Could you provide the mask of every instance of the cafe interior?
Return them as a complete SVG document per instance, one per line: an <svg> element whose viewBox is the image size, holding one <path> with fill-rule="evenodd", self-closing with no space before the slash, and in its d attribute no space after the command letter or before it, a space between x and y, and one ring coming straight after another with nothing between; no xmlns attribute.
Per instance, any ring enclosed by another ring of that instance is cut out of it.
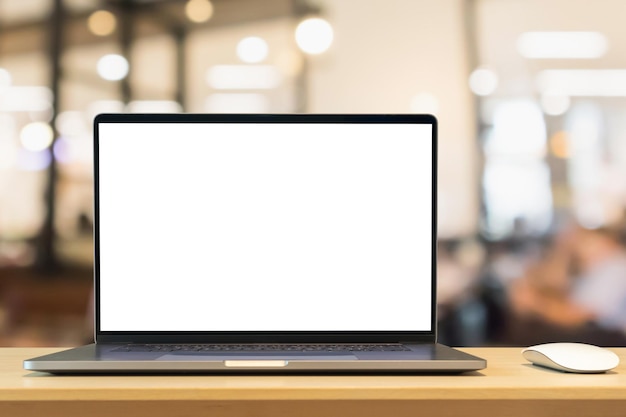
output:
<svg viewBox="0 0 626 417"><path fill-rule="evenodd" d="M437 298L439 341L456 346L516 346L552 341L577 341L609 346L626 346L626 30L623 23L626 4L620 0L146 0L3 0L0 4L0 346L74 346L93 341L93 118L99 113L429 113L438 118L438 227Z"/></svg>

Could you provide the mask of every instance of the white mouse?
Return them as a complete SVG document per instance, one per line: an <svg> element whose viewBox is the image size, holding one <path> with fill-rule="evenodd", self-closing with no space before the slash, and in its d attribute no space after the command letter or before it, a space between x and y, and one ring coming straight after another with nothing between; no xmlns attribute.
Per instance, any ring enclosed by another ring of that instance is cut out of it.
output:
<svg viewBox="0 0 626 417"><path fill-rule="evenodd" d="M619 364L619 357L613 352L607 349L592 345L580 343L548 343L529 347L522 350L522 355L526 359L534 364L554 369L565 372L580 373L600 373L605 372L614 368Z"/></svg>

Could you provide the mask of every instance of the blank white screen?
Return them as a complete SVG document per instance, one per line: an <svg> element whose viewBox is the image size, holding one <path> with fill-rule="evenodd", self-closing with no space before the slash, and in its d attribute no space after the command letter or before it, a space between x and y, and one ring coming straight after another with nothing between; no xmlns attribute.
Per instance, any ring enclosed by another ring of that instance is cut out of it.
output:
<svg viewBox="0 0 626 417"><path fill-rule="evenodd" d="M99 125L100 305L101 331L410 331L431 330L432 125L395 124L300 124L104 123Z"/></svg>

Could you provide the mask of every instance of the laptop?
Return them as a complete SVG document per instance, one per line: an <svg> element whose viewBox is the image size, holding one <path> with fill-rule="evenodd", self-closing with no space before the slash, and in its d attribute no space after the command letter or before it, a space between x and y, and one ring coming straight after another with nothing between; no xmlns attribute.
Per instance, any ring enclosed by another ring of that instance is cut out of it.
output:
<svg viewBox="0 0 626 417"><path fill-rule="evenodd" d="M126 114L102 114L95 118L94 142L95 240L95 343L24 361L24 369L56 373L285 373L465 372L485 368L486 360L436 343L436 238L437 120L431 115L404 115Z"/></svg>

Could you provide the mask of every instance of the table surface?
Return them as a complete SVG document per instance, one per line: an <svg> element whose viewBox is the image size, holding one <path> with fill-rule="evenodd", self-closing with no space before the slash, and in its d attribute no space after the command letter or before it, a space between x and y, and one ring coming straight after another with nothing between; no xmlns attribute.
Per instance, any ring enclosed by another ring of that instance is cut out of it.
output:
<svg viewBox="0 0 626 417"><path fill-rule="evenodd" d="M613 349L620 357L621 365L610 373L591 375L567 374L533 366L523 359L519 348L479 348L462 350L488 360L488 367L481 371L455 375L345 375L219 376L215 375L173 376L58 376L27 371L22 368L22 360L59 350L38 348L0 348L0 415L15 417L109 417L113 415L140 417L194 417L206 415L213 417L276 417L287 416L310 417L378 417L382 416L413 417L420 415L431 417L463 416L468 417L550 417L561 415L572 417L624 417L626 408L626 348Z"/></svg>
<svg viewBox="0 0 626 417"><path fill-rule="evenodd" d="M461 350L486 359L489 365L484 370L457 375L324 375L320 376L302 375L269 376L257 375L237 375L229 376L207 375L149 376L59 376L27 371L22 368L22 360L60 350L48 348L0 348L0 401L127 400L139 401L196 400L218 400L223 401L256 400L440 400L496 399L503 400L597 400L626 400L626 348L612 348L620 357L620 366L605 374L568 374L533 366L524 359L519 348L466 348Z"/></svg>

